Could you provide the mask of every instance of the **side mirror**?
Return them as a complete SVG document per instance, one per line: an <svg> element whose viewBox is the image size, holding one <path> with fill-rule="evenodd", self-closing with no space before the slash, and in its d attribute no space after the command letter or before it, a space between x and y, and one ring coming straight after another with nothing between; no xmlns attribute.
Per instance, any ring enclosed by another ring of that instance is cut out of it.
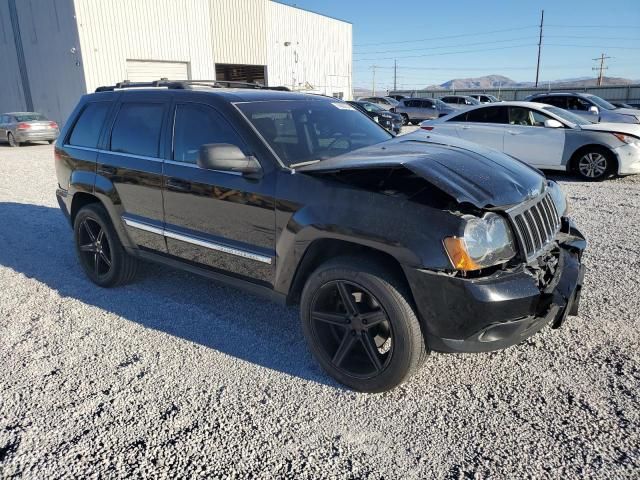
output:
<svg viewBox="0 0 640 480"><path fill-rule="evenodd" d="M559 121L555 119L547 119L546 121L545 119L544 126L547 128L562 128L563 126L563 124Z"/></svg>
<svg viewBox="0 0 640 480"><path fill-rule="evenodd" d="M590 106L588 111L593 114L595 115L599 114L599 110L598 107L594 106Z"/></svg>
<svg viewBox="0 0 640 480"><path fill-rule="evenodd" d="M229 144L205 144L200 147L197 163L199 167L204 169L238 173L249 178L260 178L262 175L262 169L256 158L252 156L246 156L237 146Z"/></svg>

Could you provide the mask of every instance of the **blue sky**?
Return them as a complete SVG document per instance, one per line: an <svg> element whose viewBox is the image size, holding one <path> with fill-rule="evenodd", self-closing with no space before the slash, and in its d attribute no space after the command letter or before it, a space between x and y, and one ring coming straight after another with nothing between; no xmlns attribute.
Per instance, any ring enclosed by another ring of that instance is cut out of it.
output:
<svg viewBox="0 0 640 480"><path fill-rule="evenodd" d="M370 88L372 81L372 65L376 65L376 89L392 87L394 57L398 63L398 88L418 88L456 78L501 74L518 81L534 81L541 8L546 12L540 76L542 81L569 78L596 76L591 68L597 64L592 59L604 53L613 58L607 60L608 69L606 75L640 80L640 0L489 0L423 1L297 0L283 2L351 22L353 26L354 60L354 86Z"/></svg>

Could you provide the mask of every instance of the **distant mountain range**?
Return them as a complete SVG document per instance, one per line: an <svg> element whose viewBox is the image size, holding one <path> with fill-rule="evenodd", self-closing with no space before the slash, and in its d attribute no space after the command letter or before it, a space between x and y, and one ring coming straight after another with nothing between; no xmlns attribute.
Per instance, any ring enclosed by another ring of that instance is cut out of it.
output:
<svg viewBox="0 0 640 480"><path fill-rule="evenodd" d="M433 85L427 86L423 89L441 89L445 90L478 89L517 88L526 88L534 86L534 82L517 82L505 76L499 75L489 75L481 77L453 79L438 85ZM587 77L574 78L539 82L539 87L545 87L549 86L558 87L581 87L596 86L597 82L597 78ZM633 80L625 78L615 77L603 77L603 85L623 85L635 83L640 83L640 80ZM366 88L358 87L354 87L354 97L366 96L371 95L371 90ZM376 95L386 95L386 90L377 90Z"/></svg>

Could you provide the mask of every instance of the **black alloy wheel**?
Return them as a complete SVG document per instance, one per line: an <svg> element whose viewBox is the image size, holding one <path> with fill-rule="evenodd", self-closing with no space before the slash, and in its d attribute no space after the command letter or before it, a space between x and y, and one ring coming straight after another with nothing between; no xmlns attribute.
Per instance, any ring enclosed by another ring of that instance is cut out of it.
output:
<svg viewBox="0 0 640 480"><path fill-rule="evenodd" d="M334 367L355 378L370 378L380 373L387 365L393 353L393 338L392 329L387 314L373 295L363 287L352 282L340 280L324 284L316 293L311 308L312 330L327 359L332 363Z"/></svg>
<svg viewBox="0 0 640 480"><path fill-rule="evenodd" d="M97 221L91 218L85 218L80 224L78 235L78 247L82 262L85 270L91 271L94 277L99 280L103 278L108 274L112 267L111 250L108 240L105 235L105 231Z"/></svg>
<svg viewBox="0 0 640 480"><path fill-rule="evenodd" d="M410 377L425 360L428 352L419 321L411 305L412 301L406 283L399 273L368 257L338 257L320 266L309 276L301 296L301 318L303 331L312 354L324 369L338 381L355 390L367 392L383 392L395 387Z"/></svg>
<svg viewBox="0 0 640 480"><path fill-rule="evenodd" d="M124 249L110 219L108 214L102 205L98 203L92 203L80 209L74 220L74 236L77 255L80 263L87 276L96 284L103 287L110 287L130 282L135 276L137 269L137 259L128 254Z"/></svg>

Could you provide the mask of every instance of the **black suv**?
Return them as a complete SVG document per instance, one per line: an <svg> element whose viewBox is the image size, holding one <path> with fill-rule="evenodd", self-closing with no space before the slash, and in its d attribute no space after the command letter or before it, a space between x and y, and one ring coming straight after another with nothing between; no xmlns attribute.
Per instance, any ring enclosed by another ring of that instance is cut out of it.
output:
<svg viewBox="0 0 640 480"><path fill-rule="evenodd" d="M394 138L390 133L342 101L322 96L257 88L226 88L215 82L161 82L150 84L120 84L83 97L63 129L55 147L58 203L73 227L77 256L88 277L99 286L110 287L133 280L138 260L150 260L195 272L287 303L300 302L302 326L310 348L321 365L340 382L362 391L383 391L398 385L420 366L429 351L472 352L495 350L515 344L546 326L559 327L568 314L576 314L584 271L580 260L586 242L567 215L567 203L559 187L536 170L501 153L455 139L419 132Z"/></svg>

